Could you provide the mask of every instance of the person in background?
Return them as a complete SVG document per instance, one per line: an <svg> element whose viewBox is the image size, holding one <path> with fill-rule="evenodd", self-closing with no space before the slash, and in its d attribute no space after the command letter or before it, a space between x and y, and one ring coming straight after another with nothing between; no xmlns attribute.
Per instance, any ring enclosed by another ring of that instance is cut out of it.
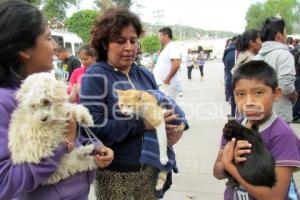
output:
<svg viewBox="0 0 300 200"><path fill-rule="evenodd" d="M300 51L299 39L298 38L294 40L294 46L297 51Z"/></svg>
<svg viewBox="0 0 300 200"><path fill-rule="evenodd" d="M144 140L145 135L155 134L154 128L141 118L124 116L120 112L117 106L118 99L114 89L124 90L133 89L146 91L159 89L151 72L142 67L136 65L135 60L138 49L138 40L143 32L142 25L137 15L125 8L116 7L107 10L96 20L92 29L91 43L97 54L97 62L88 68L82 79L80 102L88 108L93 117L96 126L92 130L95 134L105 145L109 145L115 152L115 158L110 166L104 169L98 170L95 183L95 191L98 200L116 199L117 200L125 199L144 200L157 199L155 192L155 186L157 178L157 169L148 161L159 158L154 158L145 151ZM176 126L170 124L177 116L168 111L165 115L166 130L169 144L175 144L179 140L184 132L178 130ZM152 146L158 151L158 146Z"/></svg>
<svg viewBox="0 0 300 200"><path fill-rule="evenodd" d="M296 76L295 85L295 89L298 94L300 93L300 52L298 49L297 51L294 55L295 66ZM293 119L291 123L300 123L300 98L297 98L296 102L294 103L292 111L293 113Z"/></svg>
<svg viewBox="0 0 300 200"><path fill-rule="evenodd" d="M151 70L153 73L153 70L157 63L157 61L161 51L159 48L156 53L153 54L152 64L152 68Z"/></svg>
<svg viewBox="0 0 300 200"><path fill-rule="evenodd" d="M230 99L230 92L229 92L226 84L228 77L227 78L228 74L226 71L226 68L225 59L227 52L228 54L228 49L229 47L232 43L232 38L230 38L226 40L225 48L223 53L222 60L222 61L224 65L224 82L225 100L227 103Z"/></svg>
<svg viewBox="0 0 300 200"><path fill-rule="evenodd" d="M258 53L254 58L256 60L263 60L275 69L277 75L279 87L281 88L283 94L281 98L275 103L273 108L275 113L279 116L283 118L287 122L291 122L293 118L292 113L292 105L296 102L298 94L295 90L294 81L295 83L295 63L293 55L289 51L287 44L287 36L285 30L285 24L284 20L278 18L272 17L266 19L260 32L261 39L263 43L261 48Z"/></svg>
<svg viewBox="0 0 300 200"><path fill-rule="evenodd" d="M95 171L83 172L52 185L42 185L46 180L51 177L56 170L63 156L68 155L68 143L59 145L57 149L54 149L52 156L42 159L39 164L27 163L14 165L10 157L10 153L8 149L8 132L11 116L17 105L17 101L15 97L16 92L25 78L33 73L46 72L50 72L53 66L54 44L47 21L37 7L23 1L10 0L0 2L0 97L0 112L1 114L0 123L0 200L41 200L87 200L91 184L95 176ZM100 154L103 152L106 156L95 155L96 162L99 167L105 167L109 165L113 158L113 152L108 148L104 146L99 146L94 150ZM75 120L71 118L68 123L65 140L73 144L76 140L76 125ZM88 140L81 137L76 146Z"/></svg>
<svg viewBox="0 0 300 200"><path fill-rule="evenodd" d="M230 45L225 51L224 55L225 73L226 73L225 78L226 76L225 83L225 91L226 97L229 97L230 104L231 106L231 113L230 115L234 117L236 112L236 106L232 89L232 75L231 71L233 67L235 64L236 57L237 55L237 51L236 46L239 36L235 36L232 38L232 42Z"/></svg>
<svg viewBox="0 0 300 200"><path fill-rule="evenodd" d="M247 63L247 62L251 61L261 48L262 44L260 36L259 31L255 29L249 29L251 30L247 30L242 34L237 43L237 50L239 53L235 64L232 70L231 69L232 75L236 69L243 64Z"/></svg>
<svg viewBox="0 0 300 200"><path fill-rule="evenodd" d="M183 90L182 86L181 77L180 77L176 80L175 84L176 88L176 92L178 96L179 97L183 97Z"/></svg>
<svg viewBox="0 0 300 200"><path fill-rule="evenodd" d="M192 78L193 62L193 58L192 53L190 49L188 49L187 57L186 58L187 74L189 80L193 79Z"/></svg>
<svg viewBox="0 0 300 200"><path fill-rule="evenodd" d="M297 51L294 44L294 40L293 37L287 37L287 43L289 50L293 55L295 51Z"/></svg>
<svg viewBox="0 0 300 200"><path fill-rule="evenodd" d="M164 27L159 30L159 33L160 41L163 47L163 49L160 54L158 58L157 63L153 71L156 81L161 91L165 93L168 96L173 97L175 100L177 95L176 85L176 81L180 81L179 76L180 76L179 71L180 66L181 62L181 55L180 48L176 43L172 41L173 37L172 30L168 27Z"/></svg>
<svg viewBox="0 0 300 200"><path fill-rule="evenodd" d="M141 65L142 53L142 47L140 42L138 42L138 49L135 61L137 65Z"/></svg>
<svg viewBox="0 0 300 200"><path fill-rule="evenodd" d="M61 64L60 68L62 68L63 72L63 77L60 78L64 80L64 81L69 82L71 76L74 70L81 67L81 63L79 59L73 55L70 54L67 50L67 49L61 46L58 46L55 50L55 54L60 61L61 59Z"/></svg>
<svg viewBox="0 0 300 200"><path fill-rule="evenodd" d="M81 80L83 75L89 66L96 62L96 54L94 50L89 45L85 45L81 47L78 52L79 57L83 66L80 68L76 68L71 75L68 87L69 101L73 103L77 102L78 104L79 98L79 93L81 84Z"/></svg>
<svg viewBox="0 0 300 200"><path fill-rule="evenodd" d="M196 63L199 67L200 73L200 79L202 82L204 78L203 67L204 69L205 59L205 54L201 45L200 47L199 45L198 50L198 54L196 59Z"/></svg>

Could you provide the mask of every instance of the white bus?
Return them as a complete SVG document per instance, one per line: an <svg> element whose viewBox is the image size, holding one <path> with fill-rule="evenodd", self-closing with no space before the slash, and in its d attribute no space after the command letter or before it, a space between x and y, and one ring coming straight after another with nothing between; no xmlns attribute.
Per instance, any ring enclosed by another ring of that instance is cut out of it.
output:
<svg viewBox="0 0 300 200"><path fill-rule="evenodd" d="M69 53L73 55L77 56L77 53L81 46L82 46L83 42L82 38L80 37L75 33L64 31L62 31L51 29L51 34L53 38L58 45L63 47L66 48Z"/></svg>

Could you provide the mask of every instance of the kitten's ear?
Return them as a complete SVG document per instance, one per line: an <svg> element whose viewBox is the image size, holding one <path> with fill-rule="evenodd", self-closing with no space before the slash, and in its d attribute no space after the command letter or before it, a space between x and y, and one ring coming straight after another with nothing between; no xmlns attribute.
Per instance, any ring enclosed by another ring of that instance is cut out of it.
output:
<svg viewBox="0 0 300 200"><path fill-rule="evenodd" d="M122 94L123 91L122 90L114 89L114 90L118 96Z"/></svg>
<svg viewBox="0 0 300 200"><path fill-rule="evenodd" d="M141 100L142 99L143 91L139 91L135 94L135 98L139 100Z"/></svg>

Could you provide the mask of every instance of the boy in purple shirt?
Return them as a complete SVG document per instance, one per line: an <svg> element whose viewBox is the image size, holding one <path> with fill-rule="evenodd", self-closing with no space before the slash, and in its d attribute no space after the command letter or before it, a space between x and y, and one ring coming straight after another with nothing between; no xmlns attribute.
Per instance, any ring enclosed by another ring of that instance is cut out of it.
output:
<svg viewBox="0 0 300 200"><path fill-rule="evenodd" d="M24 200L87 200L90 186L95 176L95 171L84 172L76 174L53 185L42 185L56 170L63 156L68 153L67 144L75 143L76 137L76 124L71 118L65 140L69 143L62 144L53 152L53 156L42 159L39 164L28 163L13 165L8 148L8 132L11 115L14 110L17 106L17 102L15 98L15 94L23 79L34 73L49 71L52 69L52 58L54 54L54 43L51 37L50 30L44 18L38 9L30 4L22 1L11 0L0 3L0 98L0 200L9 200L13 199ZM100 153L107 153L103 156L95 155L95 161L99 167L105 167L109 165L113 158L113 154L112 150L104 146L99 146L94 150ZM85 141L80 140L81 145ZM80 145L78 141L75 145Z"/></svg>
<svg viewBox="0 0 300 200"><path fill-rule="evenodd" d="M225 173L225 169L236 180L239 186L227 186L224 195L224 200L253 200L257 199L262 200L288 200L293 195L300 199L293 180L293 172L300 167L300 141L287 123L272 112L272 105L274 101L278 100L281 94L281 90L278 86L276 73L273 68L263 61L251 61L237 69L233 76L233 88L235 98L239 112L243 114L244 118L241 123L248 128L251 128L253 124L258 125L260 135L265 145L272 155L276 162L275 170L277 181L273 188L252 185L244 180L240 175L235 165L246 160L244 155L251 153L251 144L247 141L233 139L227 143L223 137L222 138L220 150L214 166L214 175L218 180L226 178Z"/></svg>

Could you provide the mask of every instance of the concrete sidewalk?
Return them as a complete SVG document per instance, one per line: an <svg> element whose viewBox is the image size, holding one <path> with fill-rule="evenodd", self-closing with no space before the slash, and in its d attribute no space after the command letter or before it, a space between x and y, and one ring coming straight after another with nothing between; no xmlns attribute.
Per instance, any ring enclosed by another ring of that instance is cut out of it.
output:
<svg viewBox="0 0 300 200"><path fill-rule="evenodd" d="M184 96L177 99L178 103L182 106L187 116L191 129L187 131L179 143L175 145L178 165L180 173L174 175L172 189L166 193L164 200L222 200L225 186L225 181L220 181L215 179L212 174L213 166L219 149L219 145L223 127L226 120L226 116L230 110L229 104L225 102L224 89L224 68L221 62L214 61L207 62L204 68L204 81L200 81L200 71L193 69L192 80L187 80L186 69L182 67L182 83ZM300 125L292 125L299 136L300 134ZM296 182L300 187L300 173L296 173ZM90 199L94 199L92 190Z"/></svg>

